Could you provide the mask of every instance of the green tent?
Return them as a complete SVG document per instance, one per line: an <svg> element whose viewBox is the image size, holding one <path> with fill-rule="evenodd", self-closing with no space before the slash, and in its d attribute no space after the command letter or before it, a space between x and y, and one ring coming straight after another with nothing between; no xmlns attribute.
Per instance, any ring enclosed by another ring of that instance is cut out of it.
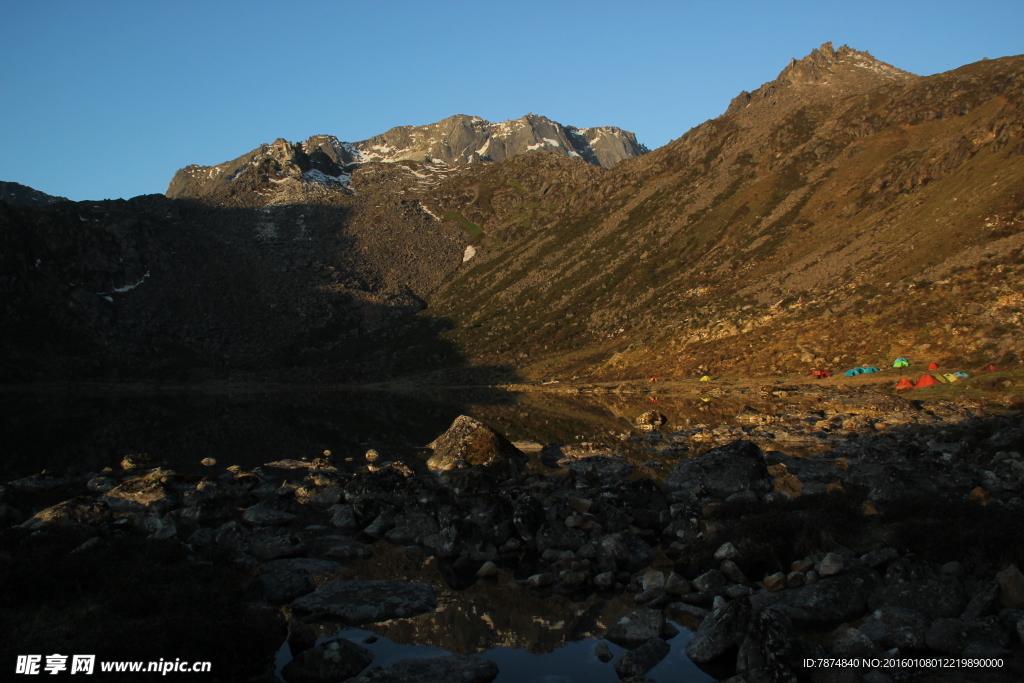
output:
<svg viewBox="0 0 1024 683"><path fill-rule="evenodd" d="M910 363L906 358L900 357L895 360L892 366L893 368L909 367Z"/></svg>

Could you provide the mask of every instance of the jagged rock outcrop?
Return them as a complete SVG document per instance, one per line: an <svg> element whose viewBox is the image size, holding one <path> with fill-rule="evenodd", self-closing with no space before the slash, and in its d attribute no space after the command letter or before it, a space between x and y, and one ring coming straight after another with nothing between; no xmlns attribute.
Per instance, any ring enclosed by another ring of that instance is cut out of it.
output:
<svg viewBox="0 0 1024 683"><path fill-rule="evenodd" d="M404 161L412 165L400 167L417 176L445 177L455 168L484 161L501 161L532 152L540 151L583 160L591 164L608 168L622 160L636 157L648 151L631 132L609 126L577 129L534 114L529 114L519 119L495 123L474 116L458 115L424 126L401 126L360 142L343 142L331 135L315 135L303 142L292 143L280 138L233 160L214 166L189 166L178 171L168 187L167 196L215 198L245 190L253 183L270 182L278 185L275 190L286 189L316 195L320 188L339 189L350 185L353 165L374 162L400 164Z"/></svg>

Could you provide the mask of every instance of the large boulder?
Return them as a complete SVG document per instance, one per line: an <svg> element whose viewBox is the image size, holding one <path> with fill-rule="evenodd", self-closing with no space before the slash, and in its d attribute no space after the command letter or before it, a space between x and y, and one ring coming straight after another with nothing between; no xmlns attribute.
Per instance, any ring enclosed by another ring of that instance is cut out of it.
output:
<svg viewBox="0 0 1024 683"><path fill-rule="evenodd" d="M315 576L327 574L341 570L342 564L327 560L304 558L294 558L292 559L279 559L264 563L259 568L259 577L269 600L275 604L285 604L302 595L312 592L316 587Z"/></svg>
<svg viewBox="0 0 1024 683"><path fill-rule="evenodd" d="M748 441L738 440L695 457L684 460L676 465L663 482L670 490L697 489L704 495L724 498L735 493L748 490L760 495L771 492L774 488L774 480L768 471L758 446Z"/></svg>
<svg viewBox="0 0 1024 683"><path fill-rule="evenodd" d="M22 525L27 528L48 524L73 524L100 525L113 520L112 514L107 503L87 496L82 496L64 501L37 513Z"/></svg>
<svg viewBox="0 0 1024 683"><path fill-rule="evenodd" d="M338 639L318 645L300 653L284 667L281 673L289 683L332 683L349 679L363 670L372 662L374 655L368 649L344 639Z"/></svg>
<svg viewBox="0 0 1024 683"><path fill-rule="evenodd" d="M864 614L867 609L869 596L883 582L877 572L869 569L857 568L836 576L826 578L802 587L771 593L758 594L751 599L755 613L770 606L786 615L796 624L808 624L850 621Z"/></svg>
<svg viewBox="0 0 1024 683"><path fill-rule="evenodd" d="M296 611L310 614L312 619L318 619L338 621L348 625L357 625L375 623L394 618L407 618L431 611L437 606L436 593L430 584L398 581L372 580L368 581L350 580L327 581L315 591L299 598L291 604Z"/></svg>
<svg viewBox="0 0 1024 683"><path fill-rule="evenodd" d="M901 607L917 611L930 619L960 617L968 603L968 598L958 580L951 576L939 576L932 580L920 581L902 581L890 586L880 587L870 596L869 605L873 611L886 606Z"/></svg>
<svg viewBox="0 0 1024 683"><path fill-rule="evenodd" d="M447 431L427 446L434 451L427 464L431 470L440 471L454 469L466 464L470 466L484 466L509 474L525 465L529 458L501 434L474 418L464 415L459 415Z"/></svg>
<svg viewBox="0 0 1024 683"><path fill-rule="evenodd" d="M673 628L666 622L663 611L647 608L640 608L620 619L617 624L607 631L605 639L627 649L633 649L652 639L662 637L671 637Z"/></svg>
<svg viewBox="0 0 1024 683"><path fill-rule="evenodd" d="M746 635L751 614L751 608L749 600L745 598L740 598L730 602L722 608L714 610L705 618L685 649L686 655L693 661L699 664L710 662L720 657L741 641Z"/></svg>

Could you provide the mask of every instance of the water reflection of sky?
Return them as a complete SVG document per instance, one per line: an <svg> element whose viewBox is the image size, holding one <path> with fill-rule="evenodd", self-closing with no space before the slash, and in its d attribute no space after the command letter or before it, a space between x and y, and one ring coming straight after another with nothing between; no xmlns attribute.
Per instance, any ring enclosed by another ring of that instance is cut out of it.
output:
<svg viewBox="0 0 1024 683"><path fill-rule="evenodd" d="M534 654L524 649L500 647L475 655L495 662L499 668L499 674L494 683L617 683L618 679L613 663L627 650L611 643L607 645L616 658L606 663L599 660L594 652L598 639L585 639L580 641L568 643L551 652ZM318 643L340 638L348 639L370 650L375 656L370 668L384 667L404 659L438 657L452 653L426 644L401 645L362 629L345 629L332 638L321 638ZM686 657L684 649L693 634L676 623L681 633L668 641L671 651L659 664L645 675L653 680L676 683L703 683L716 680L702 671ZM278 672L292 659L290 651L286 643L278 654L277 662ZM363 642L368 638L376 638L374 643Z"/></svg>

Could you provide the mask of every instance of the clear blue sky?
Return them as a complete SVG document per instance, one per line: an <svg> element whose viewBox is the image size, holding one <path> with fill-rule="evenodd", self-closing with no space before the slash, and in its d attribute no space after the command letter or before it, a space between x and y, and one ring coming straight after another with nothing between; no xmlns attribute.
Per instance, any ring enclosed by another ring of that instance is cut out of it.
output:
<svg viewBox="0 0 1024 683"><path fill-rule="evenodd" d="M957 2L752 2L708 1L624 2L365 0L360 2L99 0L0 0L0 178L80 201L163 192L176 169L189 164L216 164L280 137L295 141L320 132L355 142L399 125L426 124L460 112L499 122L533 112L573 126L615 125L632 131L652 150L722 112L734 95L773 79L792 57L800 58L827 40L866 51L905 70L924 75L940 72L977 60L1024 53L1024 1Z"/></svg>

